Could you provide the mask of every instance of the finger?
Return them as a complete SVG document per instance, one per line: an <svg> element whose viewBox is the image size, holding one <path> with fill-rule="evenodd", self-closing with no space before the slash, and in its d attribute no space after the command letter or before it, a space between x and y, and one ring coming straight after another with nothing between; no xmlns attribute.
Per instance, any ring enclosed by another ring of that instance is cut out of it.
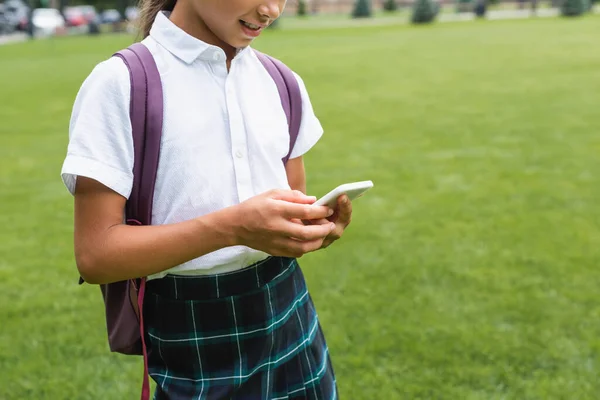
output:
<svg viewBox="0 0 600 400"><path fill-rule="evenodd" d="M333 214L333 210L326 206L315 206L304 204L297 204L288 202L280 201L281 208L281 213L282 217L289 219L293 219L295 218L303 220L316 220L326 218Z"/></svg>
<svg viewBox="0 0 600 400"><path fill-rule="evenodd" d="M326 238L323 242L321 246L321 249L324 249L330 246L333 242L333 240Z"/></svg>
<svg viewBox="0 0 600 400"><path fill-rule="evenodd" d="M278 238L272 242L272 248L266 251L272 255L277 256L290 257L294 257L298 258L308 252L314 251L322 247L323 239L318 239L310 241L299 241L289 238Z"/></svg>
<svg viewBox="0 0 600 400"><path fill-rule="evenodd" d="M289 237L297 239L301 241L310 241L319 239L323 239L329 235L330 235L333 230L336 229L336 225L332 223L321 225L301 225L290 223L286 228L284 233Z"/></svg>
<svg viewBox="0 0 600 400"><path fill-rule="evenodd" d="M344 228L338 224L335 229L331 231L331 233L327 236L327 240L329 240L332 242L337 240L341 238L344 231Z"/></svg>
<svg viewBox="0 0 600 400"><path fill-rule="evenodd" d="M338 202L337 217L336 222L344 225L348 225L350 223L352 214L352 204L350 200L347 195L343 195L338 198Z"/></svg>
<svg viewBox="0 0 600 400"><path fill-rule="evenodd" d="M299 258L304 254L299 250L291 250L288 241L284 243L278 243L277 245L273 244L270 248L265 250L269 254L273 256Z"/></svg>
<svg viewBox="0 0 600 400"><path fill-rule="evenodd" d="M313 220L302 220L302 223L305 225L321 225L329 223L335 221L332 221L328 219L322 218L323 219Z"/></svg>
<svg viewBox="0 0 600 400"><path fill-rule="evenodd" d="M286 251L293 255L295 257L300 257L304 254L315 251L321 248L323 244L324 239L316 239L318 240L306 241L301 242L290 240L286 247Z"/></svg>
<svg viewBox="0 0 600 400"><path fill-rule="evenodd" d="M331 223L331 221L325 218L321 218L323 219L313 220L312 220L309 222L313 225L322 225Z"/></svg>
<svg viewBox="0 0 600 400"><path fill-rule="evenodd" d="M313 204L316 200L316 196L308 196L298 190L278 190L273 192L272 197L273 199L286 201L289 202L301 204Z"/></svg>

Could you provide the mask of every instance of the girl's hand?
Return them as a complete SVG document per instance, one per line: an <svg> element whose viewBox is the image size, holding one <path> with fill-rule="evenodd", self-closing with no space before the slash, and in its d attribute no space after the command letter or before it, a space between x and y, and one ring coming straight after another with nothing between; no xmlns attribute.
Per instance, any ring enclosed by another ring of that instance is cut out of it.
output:
<svg viewBox="0 0 600 400"><path fill-rule="evenodd" d="M332 210L325 206L312 206L316 198L305 195L301 191L284 190L274 190L251 198L234 207L233 219L230 224L234 227L234 244L246 246L276 256L294 257L298 258L305 254L316 250L322 247L326 238L337 228L336 224L331 222L305 226L294 221L301 220L321 220L334 215Z"/></svg>
<svg viewBox="0 0 600 400"><path fill-rule="evenodd" d="M325 248L332 244L335 241L341 238L347 226L350 224L352 215L352 204L347 195L342 195L337 200L337 206L334 214L327 218L316 220L304 221L305 224L313 225L327 225L332 222L335 223L335 227L325 239L322 244L321 248Z"/></svg>

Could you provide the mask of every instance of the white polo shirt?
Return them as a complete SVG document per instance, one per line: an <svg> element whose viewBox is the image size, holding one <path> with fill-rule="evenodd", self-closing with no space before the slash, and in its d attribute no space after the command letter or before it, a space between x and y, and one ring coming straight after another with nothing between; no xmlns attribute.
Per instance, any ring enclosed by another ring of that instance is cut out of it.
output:
<svg viewBox="0 0 600 400"><path fill-rule="evenodd" d="M289 137L287 121L275 83L251 49L240 50L227 72L225 52L218 47L207 44L187 34L172 23L165 14L159 13L148 37L143 42L153 54L162 80L164 101L163 136L153 204L153 225L175 223L201 216L238 203L271 189L289 187L282 159L289 150ZM71 118L68 149L61 174L66 187L73 194L77 175L93 178L126 198L130 195L133 178L133 145L129 113L130 95L130 81L128 69L120 58L114 57L98 64L84 82L76 98ZM246 267L269 255L241 245L219 250L150 277L157 278L169 273L180 274L199 274L227 272ZM303 99L303 115L299 134L291 158L304 155L319 139L324 131L313 111L305 86L297 74Z"/></svg>

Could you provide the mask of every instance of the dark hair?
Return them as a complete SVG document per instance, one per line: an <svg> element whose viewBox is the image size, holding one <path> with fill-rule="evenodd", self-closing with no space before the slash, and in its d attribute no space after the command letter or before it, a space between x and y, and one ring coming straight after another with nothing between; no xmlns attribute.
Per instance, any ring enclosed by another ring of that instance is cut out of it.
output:
<svg viewBox="0 0 600 400"><path fill-rule="evenodd" d="M160 11L172 11L175 5L177 0L140 0L139 5L139 19L138 23L140 32L145 39L148 36L153 23L156 17Z"/></svg>

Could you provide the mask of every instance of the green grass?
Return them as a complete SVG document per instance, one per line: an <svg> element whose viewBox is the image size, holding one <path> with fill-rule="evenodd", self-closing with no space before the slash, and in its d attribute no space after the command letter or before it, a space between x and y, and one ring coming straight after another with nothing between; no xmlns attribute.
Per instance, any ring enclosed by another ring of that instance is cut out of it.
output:
<svg viewBox="0 0 600 400"><path fill-rule="evenodd" d="M329 342L342 399L362 400L387 399L596 399L600 390L600 207L600 146L598 101L600 88L600 18L590 17L576 20L559 19L441 24L425 27L379 27L351 29L269 32L256 45L285 61L303 76L327 133L307 158L310 193L320 195L339 183L372 178L376 188L354 204L354 220L343 240L325 251L305 256L301 261ZM139 359L112 355L107 350L100 294L96 287L78 287L72 248L72 201L58 176L66 150L69 114L77 89L95 64L130 42L126 35L94 38L71 38L0 47L0 304L0 399L137 399L142 369Z"/></svg>
<svg viewBox="0 0 600 400"><path fill-rule="evenodd" d="M412 5L400 5L396 11L390 12L384 10L378 5L372 9L372 18L352 18L350 11L346 12L321 12L315 15L309 13L305 16L299 17L295 14L294 10L289 10L281 19L280 26L285 29L327 28L334 26L344 26L348 27L370 25L391 25L403 23L409 23L412 13ZM508 3L504 2L496 4L488 4L487 9L488 17L490 12L501 11L519 10L519 3ZM456 3L448 3L442 5L437 20L441 19L445 16L458 16ZM551 8L550 2L540 2L537 9L544 9ZM530 10L530 3L525 3L524 11ZM464 16L471 13L462 13Z"/></svg>

